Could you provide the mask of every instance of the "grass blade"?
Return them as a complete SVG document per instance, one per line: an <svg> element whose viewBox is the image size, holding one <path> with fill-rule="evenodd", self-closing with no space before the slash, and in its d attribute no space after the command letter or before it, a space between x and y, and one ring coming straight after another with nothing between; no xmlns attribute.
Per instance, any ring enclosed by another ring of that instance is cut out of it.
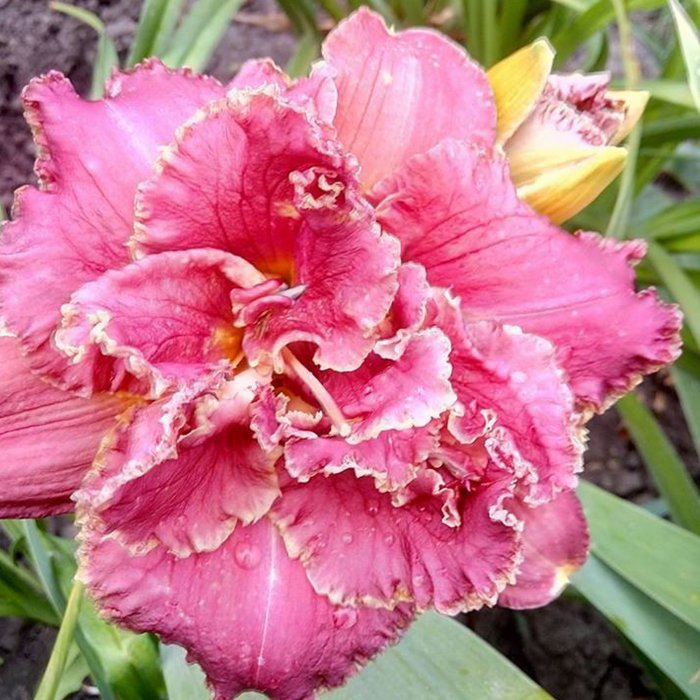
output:
<svg viewBox="0 0 700 700"><path fill-rule="evenodd" d="M119 65L118 55L113 42L106 33L104 24L96 14L65 2L53 1L49 3L50 9L69 16L91 27L98 35L98 40L96 56L93 67L90 97L94 99L102 97L104 89L104 84L113 69Z"/></svg>
<svg viewBox="0 0 700 700"><path fill-rule="evenodd" d="M127 62L127 66L132 66L149 56L158 55L164 50L171 36L182 9L182 0L145 0L142 7L136 34L132 43Z"/></svg>
<svg viewBox="0 0 700 700"><path fill-rule="evenodd" d="M591 533L591 551L608 566L632 583L651 599L695 629L700 631L700 537L655 516L643 509L613 495L583 480L578 490L587 516Z"/></svg>
<svg viewBox="0 0 700 700"><path fill-rule="evenodd" d="M634 394L630 393L619 401L616 406L661 494L668 506L675 523L700 536L700 495L682 460L651 412Z"/></svg>
<svg viewBox="0 0 700 700"><path fill-rule="evenodd" d="M656 242L649 241L647 257L665 286L681 306L685 317L685 324L696 340L700 340L700 292L687 275L670 254Z"/></svg>
<svg viewBox="0 0 700 700"><path fill-rule="evenodd" d="M628 580L619 575L593 554L586 565L572 577L572 584L589 602L608 618L617 629L660 668L689 698L699 698L700 688L696 679L700 664L700 633L683 622L645 595Z"/></svg>
<svg viewBox="0 0 700 700"><path fill-rule="evenodd" d="M668 0L675 24L686 69L688 84L697 109L700 110L700 37L692 21L678 0Z"/></svg>

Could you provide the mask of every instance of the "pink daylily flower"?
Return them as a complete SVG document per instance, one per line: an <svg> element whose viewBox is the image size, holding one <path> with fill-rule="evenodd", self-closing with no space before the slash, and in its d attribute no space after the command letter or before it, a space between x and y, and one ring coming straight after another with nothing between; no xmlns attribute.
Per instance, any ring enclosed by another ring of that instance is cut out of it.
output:
<svg viewBox="0 0 700 700"><path fill-rule="evenodd" d="M585 438L584 421L678 354L680 314L649 291L635 293L632 266L644 253L642 242L614 243L587 232L571 237L520 201L496 139L496 109L485 73L449 40L428 29L391 33L377 15L363 9L332 31L310 76L294 82L268 60L248 62L229 86L152 60L112 78L102 101L84 102L57 72L34 80L23 95L37 145L39 188L22 188L0 244L0 312L9 332L2 339L0 430L3 517L37 517L76 510L80 527L79 576L106 617L182 645L204 669L216 700L226 700L251 687L283 700L298 700L339 683L398 638L418 612L432 607L448 615L498 603L517 608L541 605L554 598L588 553L587 527L574 493Z"/></svg>

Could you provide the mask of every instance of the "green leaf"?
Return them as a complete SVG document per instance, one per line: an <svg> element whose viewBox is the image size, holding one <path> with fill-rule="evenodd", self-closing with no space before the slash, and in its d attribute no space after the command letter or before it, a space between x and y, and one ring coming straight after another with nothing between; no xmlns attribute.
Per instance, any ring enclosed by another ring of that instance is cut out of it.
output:
<svg viewBox="0 0 700 700"><path fill-rule="evenodd" d="M700 633L679 619L648 597L634 585L634 579L626 580L593 554L584 567L572 576L572 583L579 592L617 627L619 631L647 656L679 687L691 698L700 698L700 683L697 678L700 667Z"/></svg>
<svg viewBox="0 0 700 700"><path fill-rule="evenodd" d="M700 111L700 37L692 21L678 0L667 0L673 16L686 69L689 88L694 100L696 108Z"/></svg>
<svg viewBox="0 0 700 700"><path fill-rule="evenodd" d="M588 519L591 535L591 551L607 565L633 584L652 599L689 625L700 630L700 537L664 520L585 481L580 484L578 492Z"/></svg>
<svg viewBox="0 0 700 700"><path fill-rule="evenodd" d="M43 593L39 583L25 568L14 562L8 554L0 550L0 614L9 615L31 619L50 625L58 625L59 619L49 601Z"/></svg>
<svg viewBox="0 0 700 700"><path fill-rule="evenodd" d="M242 0L200 0L191 7L189 12L174 34L171 44L171 49L164 55L163 60L169 65L174 67L187 66L197 71L202 70L205 66L229 25L233 16L242 4Z"/></svg>
<svg viewBox="0 0 700 700"><path fill-rule="evenodd" d="M107 34L103 23L97 15L92 12L65 2L54 1L49 3L50 9L67 15L91 27L99 35L95 61L93 67L91 90L91 97L95 99L103 96L104 84L114 67L119 65L118 55L114 44Z"/></svg>
<svg viewBox="0 0 700 700"><path fill-rule="evenodd" d="M103 96L105 83L110 76L114 68L119 66L119 62L118 55L113 42L107 35L103 33L98 40L95 62L93 68L91 87L91 99L98 99Z"/></svg>
<svg viewBox="0 0 700 700"><path fill-rule="evenodd" d="M132 66L149 56L160 55L169 41L182 8L183 0L145 0L142 6L137 30L127 60L127 65Z"/></svg>
<svg viewBox="0 0 700 700"><path fill-rule="evenodd" d="M491 646L467 628L455 621L430 611L422 615L414 624L400 643L377 658L343 688L328 693L327 700L358 700L398 698L402 700L453 700L457 698L464 700L543 700L551 697Z"/></svg>
<svg viewBox="0 0 700 700"><path fill-rule="evenodd" d="M110 624L101 618L90 601L86 599L82 606L75 639L90 669L90 673L101 693L103 700L114 700L118 698L160 698L164 691L164 683L159 669L157 645L149 635L137 635ZM35 521L24 521L26 536L33 562L39 578L57 613L62 616L65 606L65 589L69 588L75 571L74 552L75 547L73 542L41 533Z"/></svg>
<svg viewBox="0 0 700 700"><path fill-rule="evenodd" d="M64 668L56 693L56 700L62 700L67 697L72 696L81 689L84 680L89 674L89 669L77 645L74 642L69 648Z"/></svg>
<svg viewBox="0 0 700 700"><path fill-rule="evenodd" d="M648 90L652 98L683 107L694 109L695 103L688 86L685 82L660 79L654 80L642 80L639 85L639 89Z"/></svg>
<svg viewBox="0 0 700 700"><path fill-rule="evenodd" d="M647 257L658 274L664 285L679 303L683 311L685 324L696 339L700 341L700 292L687 275L670 254L661 246L657 243L649 241Z"/></svg>
<svg viewBox="0 0 700 700"><path fill-rule="evenodd" d="M668 505L675 523L700 536L700 495L682 460L649 409L643 404L635 394L631 393L621 399L616 406L661 494Z"/></svg>
<svg viewBox="0 0 700 700"><path fill-rule="evenodd" d="M163 674L167 690L168 700L210 700L211 694L207 687L204 673L197 664L188 664L186 660L186 650L176 645L169 645L160 643L160 653Z"/></svg>
<svg viewBox="0 0 700 700"><path fill-rule="evenodd" d="M700 376L696 373L689 370L682 364L676 364L671 369L671 373L674 381L674 385L679 397L680 401L697 453L700 454Z"/></svg>

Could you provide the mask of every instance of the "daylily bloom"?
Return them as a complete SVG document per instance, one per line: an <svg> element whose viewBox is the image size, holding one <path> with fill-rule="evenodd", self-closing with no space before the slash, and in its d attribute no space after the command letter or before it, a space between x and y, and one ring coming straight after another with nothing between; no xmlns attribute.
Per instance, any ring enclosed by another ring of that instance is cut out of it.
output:
<svg viewBox="0 0 700 700"><path fill-rule="evenodd" d="M378 16L363 9L332 31L310 76L293 82L268 60L248 62L229 86L152 60L112 78L101 101L83 101L57 72L32 81L22 94L39 152L36 169L41 186L21 189L0 246L0 303L8 334L1 338L1 517L36 517L76 510L80 530L79 576L106 617L185 647L206 672L216 699L225 700L250 687L287 700L311 697L318 688L334 686L399 636L417 612L433 607L447 615L497 603L527 608L551 601L587 554L587 532L575 489L588 412L600 410L678 352L679 313L649 290L635 294L631 267L645 252L642 242L609 242L590 232L569 236L520 200L496 138L496 108L486 75L458 46L431 30L389 31Z"/></svg>
<svg viewBox="0 0 700 700"><path fill-rule="evenodd" d="M626 160L626 149L617 145L628 135L640 118L649 96L645 91L613 91L608 89L610 76L606 73L561 75L551 74L554 52L546 39L539 39L498 63L488 73L497 104L498 116L498 140L508 156L512 176L521 198L557 224L569 219L594 200L620 173Z"/></svg>

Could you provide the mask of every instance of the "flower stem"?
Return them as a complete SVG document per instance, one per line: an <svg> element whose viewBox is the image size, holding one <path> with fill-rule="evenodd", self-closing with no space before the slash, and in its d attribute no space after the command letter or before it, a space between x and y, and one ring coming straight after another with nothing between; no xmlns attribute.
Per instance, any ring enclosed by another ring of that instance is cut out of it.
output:
<svg viewBox="0 0 700 700"><path fill-rule="evenodd" d="M61 680L70 646L73 640L81 604L83 588L79 582L74 581L67 604L65 612L50 658L34 700L54 700Z"/></svg>
<svg viewBox="0 0 700 700"><path fill-rule="evenodd" d="M627 141L627 159L620 180L618 195L606 231L606 235L619 239L625 238L634 196L634 189L637 160L641 138L641 124L637 124L631 133ZM618 26L625 78L625 89L635 89L638 85L640 77L640 68L634 49L632 31L623 0L613 0Z"/></svg>

